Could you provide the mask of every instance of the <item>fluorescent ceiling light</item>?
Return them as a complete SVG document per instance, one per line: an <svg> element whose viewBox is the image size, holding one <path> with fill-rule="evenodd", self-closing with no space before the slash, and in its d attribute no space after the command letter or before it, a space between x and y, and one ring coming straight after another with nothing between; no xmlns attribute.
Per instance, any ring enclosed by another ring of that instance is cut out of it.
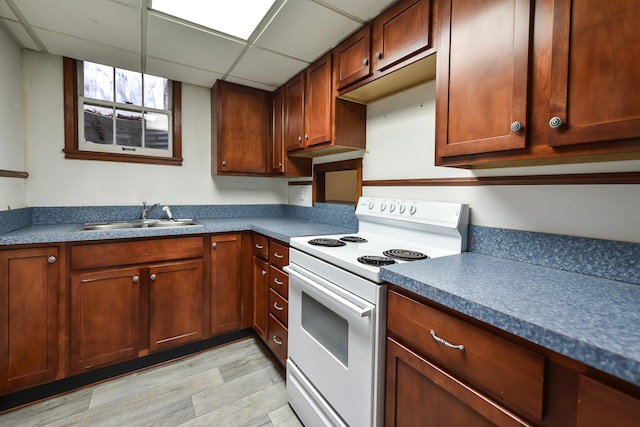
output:
<svg viewBox="0 0 640 427"><path fill-rule="evenodd" d="M247 40L273 4L275 0L152 0L150 8L208 28Z"/></svg>

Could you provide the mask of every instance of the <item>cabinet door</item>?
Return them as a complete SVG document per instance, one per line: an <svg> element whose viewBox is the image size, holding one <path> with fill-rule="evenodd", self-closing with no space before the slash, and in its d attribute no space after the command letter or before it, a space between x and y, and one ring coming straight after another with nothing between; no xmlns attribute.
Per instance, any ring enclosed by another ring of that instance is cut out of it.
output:
<svg viewBox="0 0 640 427"><path fill-rule="evenodd" d="M605 426L628 427L637 426L640 419L640 400L584 376L580 374L578 385L578 404L577 427L594 427Z"/></svg>
<svg viewBox="0 0 640 427"><path fill-rule="evenodd" d="M57 372L58 354L57 350L59 265L57 248L32 249L0 251L0 391L13 391L54 379Z"/></svg>
<svg viewBox="0 0 640 427"><path fill-rule="evenodd" d="M561 120L562 126L550 130L549 145L557 146L604 141L611 141L640 137L640 47L640 31L636 28L640 18L640 2L633 0L616 1L614 6L598 0L555 0L553 4L553 35L551 77L550 119L555 117Z"/></svg>
<svg viewBox="0 0 640 427"><path fill-rule="evenodd" d="M404 0L396 4L379 15L373 22L373 37L372 46L374 69L378 71L383 71L426 49L431 46L431 0Z"/></svg>
<svg viewBox="0 0 640 427"><path fill-rule="evenodd" d="M331 54L328 54L308 68L307 73L305 104L305 146L311 146L331 141L332 103L332 92L331 75L332 67Z"/></svg>
<svg viewBox="0 0 640 427"><path fill-rule="evenodd" d="M203 338L202 296L203 284L202 260L195 261L179 262L156 265L149 268L149 348L152 352Z"/></svg>
<svg viewBox="0 0 640 427"><path fill-rule="evenodd" d="M241 321L241 282L240 278L241 268L241 235L233 234L231 235L215 236L211 237L211 261L210 306L210 334L216 334L239 329Z"/></svg>
<svg viewBox="0 0 640 427"><path fill-rule="evenodd" d="M304 140L303 136L304 130L304 96L305 90L304 73L300 73L285 85L285 143L287 151L297 150L304 147Z"/></svg>
<svg viewBox="0 0 640 427"><path fill-rule="evenodd" d="M267 157L271 142L272 107L271 94L265 91L222 81L218 81L212 90L213 100L212 110L214 131L212 131L213 144L212 151L216 150L217 156L217 173L234 173L265 174L267 170Z"/></svg>
<svg viewBox="0 0 640 427"><path fill-rule="evenodd" d="M140 268L130 268L95 272L72 274L71 279L71 346L70 369L75 373L110 363L122 361L138 356L140 320L140 288L142 280Z"/></svg>
<svg viewBox="0 0 640 427"><path fill-rule="evenodd" d="M371 52L371 26L367 25L345 40L333 50L335 59L335 68L337 89L341 89L366 77L371 76L371 62L370 58Z"/></svg>
<svg viewBox="0 0 640 427"><path fill-rule="evenodd" d="M528 424L481 395L466 384L454 378L428 361L391 339L387 339L385 409L385 426L472 426L476 427L491 426L523 426Z"/></svg>
<svg viewBox="0 0 640 427"><path fill-rule="evenodd" d="M268 304L268 294L269 290L268 275L269 264L261 259L254 257L253 280L253 328L263 340L267 340Z"/></svg>
<svg viewBox="0 0 640 427"><path fill-rule="evenodd" d="M285 172L285 159L286 153L284 143L285 139L284 129L285 131L285 90L283 85L273 93L273 131L271 165L271 172L275 174L281 174Z"/></svg>
<svg viewBox="0 0 640 427"><path fill-rule="evenodd" d="M531 0L488 0L480 3L463 0L440 0L439 7L441 15L437 68L436 96L436 164L443 157L525 148L527 123L527 102L529 74L529 56L531 40Z"/></svg>

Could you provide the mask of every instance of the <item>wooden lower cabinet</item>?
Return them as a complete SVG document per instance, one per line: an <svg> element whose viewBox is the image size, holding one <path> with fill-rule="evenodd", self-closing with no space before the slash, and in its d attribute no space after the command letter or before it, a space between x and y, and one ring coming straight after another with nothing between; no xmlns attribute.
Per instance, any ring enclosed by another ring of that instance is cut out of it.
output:
<svg viewBox="0 0 640 427"><path fill-rule="evenodd" d="M212 235L210 242L210 260L211 264L210 271L210 312L209 329L211 335L227 332L241 328L241 263L242 246L240 234Z"/></svg>
<svg viewBox="0 0 640 427"><path fill-rule="evenodd" d="M391 339L387 339L386 394L385 426L472 426L476 427L491 426L524 426L528 424L483 396L467 385L453 377L432 363Z"/></svg>
<svg viewBox="0 0 640 427"><path fill-rule="evenodd" d="M158 351L204 338L203 291L204 280L203 265L204 237L182 238L105 243L103 247L99 244L78 245L71 248L70 310L70 373L74 374L141 356L149 352ZM122 263L129 263L130 267L118 268Z"/></svg>
<svg viewBox="0 0 640 427"><path fill-rule="evenodd" d="M640 422L640 398L632 397L606 385L582 375L580 375L578 382L578 402L577 427L594 427L605 426L628 427L638 426Z"/></svg>
<svg viewBox="0 0 640 427"><path fill-rule="evenodd" d="M140 301L142 268L132 268L72 274L71 279L71 296L70 369L73 374L89 369L137 357L140 346Z"/></svg>
<svg viewBox="0 0 640 427"><path fill-rule="evenodd" d="M269 277L268 275L269 265L266 261L254 256L253 279L253 327L256 332L262 339L266 341L268 328L268 298L269 286L268 281Z"/></svg>
<svg viewBox="0 0 640 427"><path fill-rule="evenodd" d="M202 260L179 262L150 266L149 271L150 284L149 289L149 351L157 351L203 338L203 299Z"/></svg>
<svg viewBox="0 0 640 427"><path fill-rule="evenodd" d="M58 311L60 302L58 288L60 281L60 265L57 247L40 248L0 251L0 394L12 392L55 379L58 372Z"/></svg>

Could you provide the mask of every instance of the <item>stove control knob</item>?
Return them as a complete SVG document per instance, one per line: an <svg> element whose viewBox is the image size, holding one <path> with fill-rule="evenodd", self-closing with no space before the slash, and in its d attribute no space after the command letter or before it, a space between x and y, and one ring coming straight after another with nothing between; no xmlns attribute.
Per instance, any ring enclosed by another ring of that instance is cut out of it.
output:
<svg viewBox="0 0 640 427"><path fill-rule="evenodd" d="M416 213L417 209L418 208L414 205L413 204L410 208L410 212L409 210L410 215L414 215Z"/></svg>
<svg viewBox="0 0 640 427"><path fill-rule="evenodd" d="M384 202L382 202L380 207L380 211L383 212L386 210L386 203Z"/></svg>
<svg viewBox="0 0 640 427"><path fill-rule="evenodd" d="M404 204L400 204L399 207L399 213L402 214L406 211L406 206Z"/></svg>
<svg viewBox="0 0 640 427"><path fill-rule="evenodd" d="M368 203L368 209L371 210L374 208L374 204L375 205L373 200L370 200Z"/></svg>
<svg viewBox="0 0 640 427"><path fill-rule="evenodd" d="M392 202L389 206L389 212L391 213L395 211L396 207L397 206L393 203Z"/></svg>

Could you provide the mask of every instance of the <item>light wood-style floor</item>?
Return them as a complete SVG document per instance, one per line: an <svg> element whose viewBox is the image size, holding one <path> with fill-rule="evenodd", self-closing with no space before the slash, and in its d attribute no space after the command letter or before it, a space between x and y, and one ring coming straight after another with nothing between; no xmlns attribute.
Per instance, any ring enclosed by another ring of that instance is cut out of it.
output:
<svg viewBox="0 0 640 427"><path fill-rule="evenodd" d="M122 377L0 415L0 426L196 426L297 427L302 425L287 403L284 380L255 340L251 338L236 342L183 359Z"/></svg>

